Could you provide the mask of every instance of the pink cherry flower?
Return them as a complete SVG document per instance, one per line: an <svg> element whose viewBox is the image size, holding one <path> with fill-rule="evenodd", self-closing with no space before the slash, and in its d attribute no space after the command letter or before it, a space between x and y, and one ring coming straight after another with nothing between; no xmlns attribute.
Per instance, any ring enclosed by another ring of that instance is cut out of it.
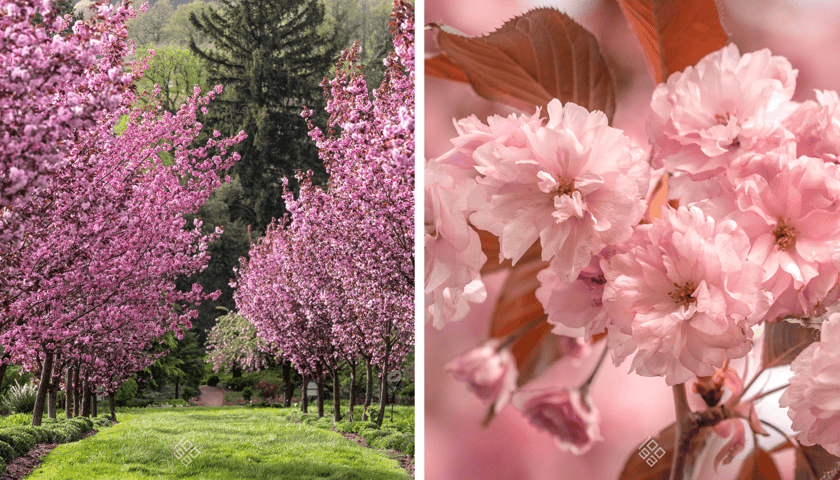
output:
<svg viewBox="0 0 840 480"><path fill-rule="evenodd" d="M840 456L840 378L840 314L833 314L822 324L820 341L810 345L798 355L791 364L792 376L788 387L780 398L780 406L789 408L788 415L792 421L792 429L800 432L797 438L803 445L819 444L832 454Z"/></svg>
<svg viewBox="0 0 840 480"><path fill-rule="evenodd" d="M432 321L436 328L442 328L446 323L463 318L469 310L468 302L481 304L487 295L479 273L487 258L482 251L478 234L467 222L467 197L477 184L458 169L439 164L436 160L428 160L425 170L425 287L427 313L427 321ZM461 177L456 179L450 172Z"/></svg>
<svg viewBox="0 0 840 480"><path fill-rule="evenodd" d="M509 402L511 395L516 389L516 384L518 373L514 358L508 349L499 349L500 343L499 339L490 339L483 344L448 363L444 368L454 375L456 379L467 383L471 391L485 403L494 405L494 411L498 412Z"/></svg>
<svg viewBox="0 0 840 480"><path fill-rule="evenodd" d="M636 244L625 253L621 253L601 262L606 280L602 301L612 324L610 328L620 331L612 335L610 345L618 362L635 349L636 353L631 368L643 376L664 376L668 385L684 383L693 376L711 376L726 360L744 356L751 348L752 326L762 320L771 300L770 295L761 289L761 267L747 260L750 246L747 236L734 221L716 222L696 207L675 209L663 208L662 218L637 228Z"/></svg>
<svg viewBox="0 0 840 480"><path fill-rule="evenodd" d="M782 122L796 106L790 102L794 91L797 72L784 57L772 56L767 49L741 55L734 43L704 57L697 65L671 75L666 83L658 85L653 94L648 129L653 145L653 168L665 167L670 172L684 172L697 179L705 179L725 170L735 157L750 151L768 151L792 139L792 135L782 127Z"/></svg>
<svg viewBox="0 0 840 480"><path fill-rule="evenodd" d="M590 112L570 102L563 106L557 99L548 104L549 121L544 127L523 121L522 130L527 143L513 146L491 142L477 148L473 156L480 177L476 180L486 195L478 200L470 220L477 228L489 231L500 238L500 259L509 258L515 263L538 238L541 242L543 260L553 260L552 266L563 281L572 282L589 262L592 255L598 254L605 246L618 243L630 237L633 226L640 221L645 210L644 198L647 193L650 171L642 149L634 145L621 131L608 126L606 117L601 111Z"/></svg>
<svg viewBox="0 0 840 480"><path fill-rule="evenodd" d="M547 321L555 326L552 331L554 334L575 337L584 337L588 342L594 335L604 331L608 323L608 318L602 307L602 297L605 280L599 264L601 256L594 256L587 267L582 269L577 279L571 283L564 282L553 268L547 268L536 274L541 286L536 290L536 297L542 304L547 315Z"/></svg>
<svg viewBox="0 0 840 480"><path fill-rule="evenodd" d="M745 230L752 243L749 259L764 268L763 280L765 289L772 292L781 308L774 305L769 314L770 319L790 315L812 315L817 305L823 304L823 299L836 285L837 271L833 264L833 245L840 243L840 166L814 158L802 157L796 159L790 158L778 174L769 179L756 175L748 177L736 190L738 206L743 213L735 219Z"/></svg>
<svg viewBox="0 0 840 480"><path fill-rule="evenodd" d="M563 388L546 391L519 391L513 396L512 404L526 416L531 424L553 436L558 447L565 451L569 451L575 455L581 455L587 452L596 441L602 440L599 427L600 415L588 396L582 396L580 390L571 390Z"/></svg>
<svg viewBox="0 0 840 480"><path fill-rule="evenodd" d="M796 143L796 156L805 156L821 158L825 161L836 163L840 162L840 107L840 99L836 91L824 91L816 90L816 102L810 100L800 104L797 108L784 123L785 127L794 134Z"/></svg>

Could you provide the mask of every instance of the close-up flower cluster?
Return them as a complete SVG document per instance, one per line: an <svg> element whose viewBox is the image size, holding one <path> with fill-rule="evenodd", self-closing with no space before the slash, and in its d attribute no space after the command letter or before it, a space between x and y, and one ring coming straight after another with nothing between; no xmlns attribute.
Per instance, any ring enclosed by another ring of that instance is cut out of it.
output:
<svg viewBox="0 0 840 480"><path fill-rule="evenodd" d="M840 116L837 92L818 89L810 99L796 100L798 72L789 60L765 48L743 53L715 22L708 30L721 36L706 46L672 46L677 52L652 51L641 41L658 83L650 92L648 116L643 119L647 142L613 125L612 96L602 95L592 60L587 81L569 80L571 85L589 92L589 99L543 78L544 71L530 64L529 55L543 55L560 68L580 69L575 56L563 57L562 48L595 56L604 53L542 35L570 17L549 8L530 11L484 37L462 37L432 24L433 50L426 55L429 76L468 83L478 94L525 111L457 119L449 150L426 161L426 321L440 330L489 312L489 337L445 367L490 408L482 423L489 426L509 403L534 427L549 434L563 451L586 455L609 430L590 391L606 356L635 375L657 378L673 391L675 422L654 437L665 443L670 479L695 478L723 468L777 468L771 455L791 447L813 467L810 474L825 474L812 461L814 444L839 456L840 383L832 371L837 351L835 304L840 297ZM777 426L761 400L779 391L793 425ZM586 361L588 376L569 373L581 363L565 341L602 352L598 362ZM620 9L641 39L645 27L668 40L668 31L658 32L625 2ZM661 478L642 468L631 454L619 478ZM515 68L535 74L509 87L493 82ZM777 388L767 388L767 378L789 363L793 376ZM481 63L492 47L507 56L495 63ZM772 434L784 443L768 446L756 438ZM507 43L517 43L525 53L507 49ZM553 56L540 49L552 44ZM822 324L822 340L813 343Z"/></svg>

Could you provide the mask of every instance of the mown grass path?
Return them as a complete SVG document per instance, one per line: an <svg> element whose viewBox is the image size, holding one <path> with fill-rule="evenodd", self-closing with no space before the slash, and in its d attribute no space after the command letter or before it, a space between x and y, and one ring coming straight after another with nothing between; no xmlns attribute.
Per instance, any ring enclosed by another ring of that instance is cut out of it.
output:
<svg viewBox="0 0 840 480"><path fill-rule="evenodd" d="M200 408L145 409L119 415L120 424L102 430L95 435L82 441L60 445L45 458L43 464L26 480L77 480L182 479L210 480L269 479L305 480L314 479L373 480L402 480L412 478L395 461L357 445L337 433L302 424L288 423L279 416L277 409L251 409L232 407ZM179 443L195 457L187 466L174 455ZM190 450L185 441L194 445L196 450Z"/></svg>

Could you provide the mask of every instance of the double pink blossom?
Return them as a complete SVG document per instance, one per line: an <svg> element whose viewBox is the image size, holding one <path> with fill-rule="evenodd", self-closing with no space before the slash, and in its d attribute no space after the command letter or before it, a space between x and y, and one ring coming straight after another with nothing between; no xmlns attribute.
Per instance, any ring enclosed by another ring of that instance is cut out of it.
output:
<svg viewBox="0 0 840 480"><path fill-rule="evenodd" d="M467 383L471 391L484 402L488 404L493 404L496 412L500 411L509 401L512 393L516 390L516 384L518 373L514 359L509 349L499 349L500 343L499 339L490 339L480 346L466 353L447 364L445 368L459 380Z"/></svg>
<svg viewBox="0 0 840 480"><path fill-rule="evenodd" d="M800 432L797 438L803 445L819 444L833 455L840 455L840 391L840 328L840 314L833 314L822 324L820 341L810 345L798 355L791 364L793 374L788 387L780 399L780 406L789 408L788 415L792 421L792 429Z"/></svg>
<svg viewBox="0 0 840 480"><path fill-rule="evenodd" d="M750 349L752 333L750 327L762 320L769 306L770 296L761 289L762 271L760 266L748 260L750 244L746 234L732 221L716 222L696 207L675 209L665 208L661 219L637 229L633 248L602 262L606 283L603 296L604 307L611 318L611 345L618 360L637 350L631 367L643 376L665 376L666 384L673 385L687 381L694 375L711 376L728 359L743 357Z"/></svg>
<svg viewBox="0 0 840 480"><path fill-rule="evenodd" d="M507 136L525 141L509 144L488 142L475 149L473 156L479 176L477 182L484 195L476 199L475 211L469 219L477 228L491 232L500 238L500 258L510 258L515 263L538 238L541 243L543 260L552 260L551 266L565 283L573 281L584 266L606 246L626 240L632 234L632 229L642 218L649 177L649 168L642 149L634 145L621 131L608 126L606 116L601 112L590 112L572 103L562 104L554 99L547 107L549 119L545 126L537 126L527 117L521 117L520 133Z"/></svg>
<svg viewBox="0 0 840 480"><path fill-rule="evenodd" d="M589 451L596 441L601 440L599 423L600 419L600 414L587 396L583 396L579 390L571 390L564 388L545 391L530 391L524 390L516 393L512 401L513 405L524 414L532 425L550 434L559 448L577 455L581 455Z"/></svg>

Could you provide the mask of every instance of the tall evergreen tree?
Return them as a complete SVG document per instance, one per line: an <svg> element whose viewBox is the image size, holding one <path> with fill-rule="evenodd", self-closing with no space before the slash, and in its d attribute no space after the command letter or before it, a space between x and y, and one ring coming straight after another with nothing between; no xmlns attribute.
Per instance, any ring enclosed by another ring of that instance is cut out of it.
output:
<svg viewBox="0 0 840 480"><path fill-rule="evenodd" d="M319 162L317 148L309 138L306 123L301 115L304 106L323 113L323 91L320 84L337 57L338 47L334 38L323 34L324 8L319 0L222 0L221 5L190 17L195 27L211 40L214 48L203 48L191 40L190 48L207 62L209 83L225 85L224 93L205 123L223 133L244 130L250 137L237 148L243 159L233 172L240 179L254 213L250 223L255 230L262 232L273 217L280 217L284 211L281 178L285 175L291 177L296 169L316 171L316 179L325 180L326 174ZM316 120L321 126L327 122L325 117Z"/></svg>

